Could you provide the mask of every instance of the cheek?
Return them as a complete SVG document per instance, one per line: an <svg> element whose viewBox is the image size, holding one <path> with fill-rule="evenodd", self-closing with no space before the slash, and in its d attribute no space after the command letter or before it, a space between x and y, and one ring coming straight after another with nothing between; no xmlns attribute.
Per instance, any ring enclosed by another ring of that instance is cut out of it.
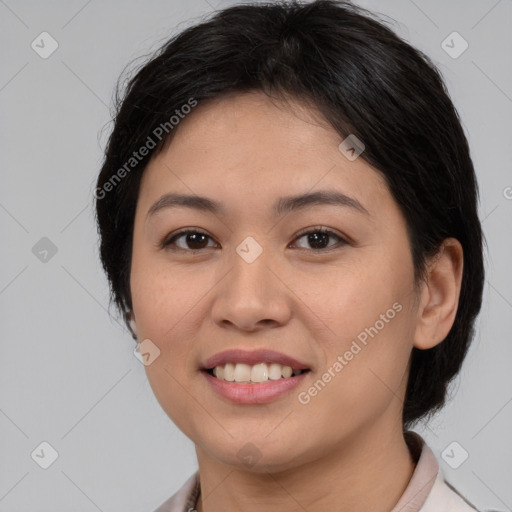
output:
<svg viewBox="0 0 512 512"><path fill-rule="evenodd" d="M350 265L350 271L332 272L328 287L319 294L314 308L330 328L327 335L318 336L316 341L323 349L324 360L315 381L314 388L301 389L311 398L310 403L317 417L335 415L341 422L346 421L347 414L357 423L361 423L385 410L393 400L397 401L407 377L406 371L412 345L412 337L414 322L414 309L412 305L413 264L403 253L371 254L370 250L363 261Z"/></svg>
<svg viewBox="0 0 512 512"><path fill-rule="evenodd" d="M196 292L187 284L188 280L183 273L172 271L154 256L134 251L130 281L133 307L137 324L139 342L149 338L158 348L160 352L150 365L144 367L148 381L156 398L171 420L183 431L191 430L190 418L201 416L205 411L194 410L194 403L186 389L190 377L187 372L191 365L190 356L191 341L185 331L190 328L190 321L193 315L188 316L202 294Z"/></svg>
<svg viewBox="0 0 512 512"><path fill-rule="evenodd" d="M332 346L336 346L339 340L351 339L378 322L379 338L385 332L389 333L391 324L397 327L397 319L405 314L396 310L409 308L410 292L412 285L412 268L406 261L396 265L396 259L391 255L367 253L365 257L326 272L320 279L308 283L315 288L315 294L304 289L304 294L310 298L309 303L331 329ZM395 303L399 304L392 308Z"/></svg>
<svg viewBox="0 0 512 512"><path fill-rule="evenodd" d="M162 342L163 340L173 336L174 328L185 316L200 296L200 292L195 292L194 287L199 287L195 279L187 279L186 275L178 269L170 269L167 261L159 254L155 254L144 248L135 248L133 253L130 280L133 307L137 324L139 335Z"/></svg>
<svg viewBox="0 0 512 512"><path fill-rule="evenodd" d="M351 320L338 338L336 344L326 348L325 364L305 387L299 390L300 396L300 403L304 404L304 411L323 432L326 438L348 435L351 431L373 423L391 407L395 409L397 414L402 405L402 393L406 378L407 365L410 353L410 345L408 339L410 319L403 304L399 313L393 308L375 309L376 315L369 315L367 311L363 314L354 311ZM385 321L380 318L380 313L384 314ZM396 308L400 309L398 304L394 303Z"/></svg>

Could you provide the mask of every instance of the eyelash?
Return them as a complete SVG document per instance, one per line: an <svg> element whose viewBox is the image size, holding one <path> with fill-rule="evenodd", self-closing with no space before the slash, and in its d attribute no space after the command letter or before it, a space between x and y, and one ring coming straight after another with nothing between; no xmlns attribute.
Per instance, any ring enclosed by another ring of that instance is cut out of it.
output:
<svg viewBox="0 0 512 512"><path fill-rule="evenodd" d="M205 250L207 248L201 249L185 249L178 247L170 247L174 245L176 240L187 234L201 234L211 238L207 233L199 229L184 228L164 238L159 245L161 249L166 249L176 251L181 251L194 253L198 253ZM299 248L299 250L306 251L310 251L320 253L330 252L331 250L336 249L336 245L343 246L348 244L348 241L333 231L322 226L316 226L298 233L294 241L299 239L306 235L313 234L321 234L333 236L339 239L339 243L325 249L309 249Z"/></svg>

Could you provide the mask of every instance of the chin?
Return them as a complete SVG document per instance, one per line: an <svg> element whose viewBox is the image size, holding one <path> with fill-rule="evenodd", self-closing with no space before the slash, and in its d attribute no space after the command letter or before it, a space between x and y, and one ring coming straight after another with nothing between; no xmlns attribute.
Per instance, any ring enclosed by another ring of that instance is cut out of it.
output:
<svg viewBox="0 0 512 512"><path fill-rule="evenodd" d="M199 445L206 448L207 456L212 457L220 462L237 470L263 474L268 473L276 473L289 470L297 466L314 460L318 450L311 446L306 446L306 439L300 440L284 433L280 436L271 441L262 430L249 436L246 430L243 435L224 438L224 442L220 444L217 439L207 440L202 440ZM297 447L302 448L298 452Z"/></svg>

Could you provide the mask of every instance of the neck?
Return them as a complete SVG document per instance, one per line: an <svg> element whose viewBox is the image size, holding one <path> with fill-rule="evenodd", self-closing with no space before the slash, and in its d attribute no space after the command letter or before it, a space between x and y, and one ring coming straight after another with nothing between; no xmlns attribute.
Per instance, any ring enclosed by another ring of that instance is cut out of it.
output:
<svg viewBox="0 0 512 512"><path fill-rule="evenodd" d="M270 512L290 512L300 510L311 512L323 512L327 510L358 512L386 512L392 509L404 492L412 476L415 465L404 438L401 427L385 428L374 424L367 430L362 429L349 440L345 440L335 449L311 462L285 471L257 473L228 466L210 457L197 447L201 492L197 507L197 512L227 512L239 510L246 512L261 512L262 508Z"/></svg>

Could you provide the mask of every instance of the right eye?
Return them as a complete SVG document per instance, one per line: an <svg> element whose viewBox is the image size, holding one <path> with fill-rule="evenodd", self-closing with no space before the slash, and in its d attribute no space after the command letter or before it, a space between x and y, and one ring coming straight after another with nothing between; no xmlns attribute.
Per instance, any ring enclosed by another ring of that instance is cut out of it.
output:
<svg viewBox="0 0 512 512"><path fill-rule="evenodd" d="M160 244L161 248L173 250L179 250L191 252L198 252L205 248L205 241L212 238L204 232L199 230L183 229L166 237ZM176 242L181 239L183 239L184 246L179 246ZM187 245L192 247L187 247Z"/></svg>

